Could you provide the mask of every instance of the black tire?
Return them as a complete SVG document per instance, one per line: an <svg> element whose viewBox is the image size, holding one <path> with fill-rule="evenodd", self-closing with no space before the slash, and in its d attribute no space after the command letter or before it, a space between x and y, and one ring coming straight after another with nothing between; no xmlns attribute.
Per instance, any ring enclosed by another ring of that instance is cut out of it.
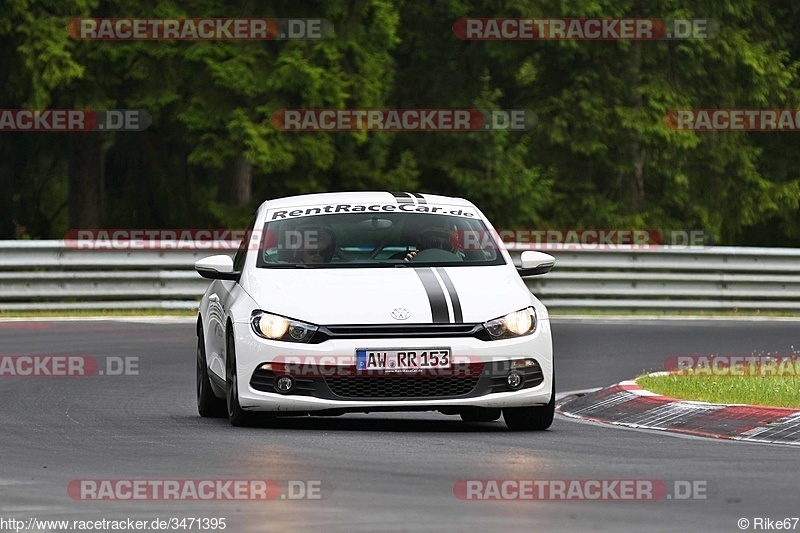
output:
<svg viewBox="0 0 800 533"><path fill-rule="evenodd" d="M252 425L254 421L254 415L243 410L239 404L238 387L238 379L236 370L235 347L235 343L232 335L228 334L226 338L226 394L227 414L231 425L239 427Z"/></svg>
<svg viewBox="0 0 800 533"><path fill-rule="evenodd" d="M212 390L206 362L203 331L201 326L199 331L197 347L196 378L196 386L197 404L198 412L201 417L209 417L218 418L226 416L226 405L225 401L217 397Z"/></svg>
<svg viewBox="0 0 800 533"><path fill-rule="evenodd" d="M460 414L461 419L466 422L489 422L498 420L501 415L501 409L485 408L477 408L477 409L466 411Z"/></svg>
<svg viewBox="0 0 800 533"><path fill-rule="evenodd" d="M552 424L554 418L555 408L555 373L553 376L551 398L548 404L543 406L507 408L503 409L503 416L508 428L513 431L540 431L548 429Z"/></svg>

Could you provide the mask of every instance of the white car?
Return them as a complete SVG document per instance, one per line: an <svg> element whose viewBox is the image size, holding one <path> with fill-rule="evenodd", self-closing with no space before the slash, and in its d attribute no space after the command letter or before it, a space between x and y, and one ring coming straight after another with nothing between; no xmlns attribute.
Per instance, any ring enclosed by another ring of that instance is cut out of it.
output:
<svg viewBox="0 0 800 533"><path fill-rule="evenodd" d="M544 274L556 264L552 255L525 250L518 268L486 217L471 203L462 199L426 194L375 192L350 192L305 195L266 201L259 208L234 259L222 254L196 261L196 271L212 281L200 303L197 324L197 399L200 416L227 416L234 426L250 424L258 411L263 422L271 416L338 415L349 412L438 411L472 422L497 420L502 415L511 430L543 430L550 426L554 417L555 387L551 332L547 309L527 288L520 276Z"/></svg>

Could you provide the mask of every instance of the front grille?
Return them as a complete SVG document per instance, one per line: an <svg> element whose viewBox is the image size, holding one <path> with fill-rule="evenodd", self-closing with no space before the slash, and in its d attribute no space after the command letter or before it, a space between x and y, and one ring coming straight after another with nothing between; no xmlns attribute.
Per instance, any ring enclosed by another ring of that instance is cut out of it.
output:
<svg viewBox="0 0 800 533"><path fill-rule="evenodd" d="M472 392L478 384L480 376L460 377L385 377L331 377L325 378L325 382L333 394L343 398L360 399L359 400L389 398L448 398L466 395Z"/></svg>
<svg viewBox="0 0 800 533"><path fill-rule="evenodd" d="M506 379L510 364L507 360L487 364L471 365L467 368L454 368L450 374L424 375L417 374L403 375L355 375L355 368L344 368L348 375L317 373L312 367L304 368L304 374L289 372L295 381L295 387L287 395L306 396L332 400L393 400L465 398L510 391ZM257 368L251 376L250 385L254 390L276 394L275 383L278 376L273 371ZM519 369L524 379L523 389L540 385L544 378L541 367L536 363L531 366Z"/></svg>
<svg viewBox="0 0 800 533"><path fill-rule="evenodd" d="M391 324L361 325L335 325L321 326L312 339L312 343L318 343L330 339L370 339L408 337L476 337L483 328L482 324L465 324L405 324L401 325Z"/></svg>

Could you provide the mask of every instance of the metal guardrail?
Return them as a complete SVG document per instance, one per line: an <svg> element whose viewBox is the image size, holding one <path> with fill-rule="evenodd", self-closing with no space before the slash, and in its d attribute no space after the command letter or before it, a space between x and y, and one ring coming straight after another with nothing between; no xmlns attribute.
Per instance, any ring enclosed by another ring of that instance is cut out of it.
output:
<svg viewBox="0 0 800 533"><path fill-rule="evenodd" d="M527 286L551 309L692 309L725 310L748 309L800 311L800 249L724 247L696 248L623 249L611 250L546 250L557 258L556 268L550 274L525 279ZM153 308L192 309L209 283L193 271L195 260L218 252L211 251L157 250L104 251L68 249L62 241L0 241L0 310ZM525 245L508 245L516 262Z"/></svg>

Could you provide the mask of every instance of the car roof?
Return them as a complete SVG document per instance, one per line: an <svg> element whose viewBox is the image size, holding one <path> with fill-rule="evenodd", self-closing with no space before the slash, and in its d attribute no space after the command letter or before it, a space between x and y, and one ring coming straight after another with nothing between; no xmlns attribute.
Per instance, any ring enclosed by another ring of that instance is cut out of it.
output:
<svg viewBox="0 0 800 533"><path fill-rule="evenodd" d="M438 195L402 192L372 191L354 191L352 192L336 192L307 194L268 200L262 203L258 210L267 209L284 208L348 202L357 203L373 203L382 204L397 203L404 198L411 200L415 203L419 203L420 197L428 203L469 207L476 207L466 199Z"/></svg>

